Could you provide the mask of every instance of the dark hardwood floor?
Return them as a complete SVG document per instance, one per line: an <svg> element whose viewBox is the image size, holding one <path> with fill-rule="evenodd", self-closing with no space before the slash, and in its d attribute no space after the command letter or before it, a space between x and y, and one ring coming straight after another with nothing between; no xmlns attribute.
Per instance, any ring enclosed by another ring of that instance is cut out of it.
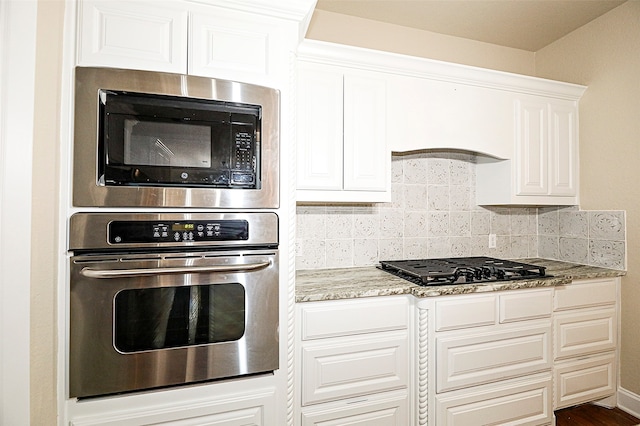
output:
<svg viewBox="0 0 640 426"><path fill-rule="evenodd" d="M556 426L584 425L603 426L633 426L640 425L640 420L618 408L610 409L592 404L586 404L555 411L556 421Z"/></svg>

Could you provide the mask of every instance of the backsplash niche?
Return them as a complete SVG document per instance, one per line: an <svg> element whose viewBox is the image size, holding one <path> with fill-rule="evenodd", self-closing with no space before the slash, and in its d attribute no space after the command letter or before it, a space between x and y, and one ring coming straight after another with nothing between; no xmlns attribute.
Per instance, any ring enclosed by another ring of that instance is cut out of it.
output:
<svg viewBox="0 0 640 426"><path fill-rule="evenodd" d="M624 269L624 212L580 212L577 208L493 207L478 206L475 202L475 176L476 158L473 153L453 151L425 151L392 156L392 201L388 203L364 204L298 204L296 227L296 266L298 270L311 269L372 266L383 260L470 256L486 256L509 259L543 257L586 264L593 264ZM600 232L596 231L598 219L605 230ZM571 225L574 219L580 222L587 221L586 225ZM603 223L616 223L607 228ZM594 225L588 225L591 217Z"/></svg>

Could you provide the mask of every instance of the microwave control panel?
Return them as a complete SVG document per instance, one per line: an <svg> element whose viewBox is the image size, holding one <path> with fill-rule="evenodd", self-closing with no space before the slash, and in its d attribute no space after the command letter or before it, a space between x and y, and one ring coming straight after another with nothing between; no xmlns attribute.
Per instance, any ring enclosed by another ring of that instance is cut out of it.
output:
<svg viewBox="0 0 640 426"><path fill-rule="evenodd" d="M112 245L138 243L179 243L247 240L249 236L248 222L244 220L225 220L211 221L203 220L201 221L114 221L108 224L108 242Z"/></svg>

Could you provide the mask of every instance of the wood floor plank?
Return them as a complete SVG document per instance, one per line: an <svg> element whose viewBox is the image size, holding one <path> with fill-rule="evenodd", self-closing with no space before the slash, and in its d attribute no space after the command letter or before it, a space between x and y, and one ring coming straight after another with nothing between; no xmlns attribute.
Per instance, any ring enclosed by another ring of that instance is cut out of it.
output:
<svg viewBox="0 0 640 426"><path fill-rule="evenodd" d="M640 424L640 420L618 408L610 409L592 404L586 404L555 411L556 421L556 426L578 426L582 425L587 426L635 426Z"/></svg>

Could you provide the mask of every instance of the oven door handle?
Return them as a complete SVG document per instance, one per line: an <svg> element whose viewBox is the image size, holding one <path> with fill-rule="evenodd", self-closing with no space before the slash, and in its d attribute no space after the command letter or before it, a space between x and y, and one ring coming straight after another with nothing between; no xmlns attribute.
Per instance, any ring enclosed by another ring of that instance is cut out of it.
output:
<svg viewBox="0 0 640 426"><path fill-rule="evenodd" d="M251 272L261 270L269 267L272 263L269 261L249 264L229 265L195 266L181 267L159 268L120 269L110 270L104 270L88 268L83 268L80 272L81 275L90 278L98 278L96 279L142 276L172 274L207 273L223 273L246 272Z"/></svg>

